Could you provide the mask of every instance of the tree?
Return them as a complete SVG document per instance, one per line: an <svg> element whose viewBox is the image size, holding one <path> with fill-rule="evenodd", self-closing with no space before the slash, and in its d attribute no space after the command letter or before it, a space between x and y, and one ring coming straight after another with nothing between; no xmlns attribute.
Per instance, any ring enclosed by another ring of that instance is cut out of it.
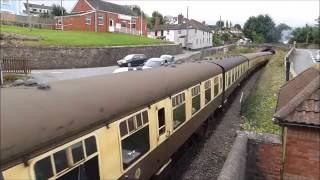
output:
<svg viewBox="0 0 320 180"><path fill-rule="evenodd" d="M152 13L151 22L150 20L151 24L150 25L152 29L154 27L156 20L156 18L159 18L159 23L160 25L164 24L164 19L162 14L157 11L155 11Z"/></svg>
<svg viewBox="0 0 320 180"><path fill-rule="evenodd" d="M278 41L283 40L284 42L284 39L285 38L286 39L285 37L283 38L281 37L285 36L281 33L292 29L291 28L291 27L286 24L282 23L278 25L277 25L275 29L276 29L276 39L278 39Z"/></svg>
<svg viewBox="0 0 320 180"><path fill-rule="evenodd" d="M239 30L241 30L241 25L239 24L235 24L234 27L235 28Z"/></svg>
<svg viewBox="0 0 320 180"><path fill-rule="evenodd" d="M224 41L229 41L231 37L230 36L228 33L224 33L221 35L221 39Z"/></svg>
<svg viewBox="0 0 320 180"><path fill-rule="evenodd" d="M66 10L63 6L61 9L61 6L59 5L53 4L52 6L52 10L51 14L54 16L61 16L62 14L63 11L63 15L66 15ZM62 11L60 10L62 9Z"/></svg>
<svg viewBox="0 0 320 180"><path fill-rule="evenodd" d="M216 22L216 26L220 27L218 28L223 28L224 26L224 22L219 20L219 21Z"/></svg>
<svg viewBox="0 0 320 180"><path fill-rule="evenodd" d="M320 31L318 27L316 26L313 27L309 26L304 26L306 27L301 27L294 29L293 34L292 32L293 37L290 40L291 44L294 40L295 41L298 43L305 43L320 44Z"/></svg>
<svg viewBox="0 0 320 180"><path fill-rule="evenodd" d="M146 19L146 14L143 12L139 6L134 6L132 9L132 10L137 16L141 16L141 12L144 19L145 17Z"/></svg>
<svg viewBox="0 0 320 180"><path fill-rule="evenodd" d="M245 36L248 37L254 41L258 39L260 43L262 43L261 41L269 43L276 42L278 41L276 34L275 24L272 19L269 15L258 15L257 17L251 16L245 23L243 28Z"/></svg>

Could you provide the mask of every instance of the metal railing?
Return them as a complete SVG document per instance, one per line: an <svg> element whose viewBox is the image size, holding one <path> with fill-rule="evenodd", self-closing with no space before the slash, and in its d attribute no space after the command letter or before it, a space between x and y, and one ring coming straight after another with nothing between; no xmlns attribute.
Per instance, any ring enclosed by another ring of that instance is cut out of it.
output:
<svg viewBox="0 0 320 180"><path fill-rule="evenodd" d="M295 46L292 46L288 53L286 55L284 59L284 61L286 69L286 81L289 81L290 79L290 70L291 70L293 75L295 76L295 74L292 67L293 65L292 66L292 62L291 60L294 55L295 51Z"/></svg>
<svg viewBox="0 0 320 180"><path fill-rule="evenodd" d="M30 62L26 59L20 58L2 58L0 62L1 63L0 67L1 67L2 72L10 73L25 74L29 74L31 73L31 69L29 63Z"/></svg>

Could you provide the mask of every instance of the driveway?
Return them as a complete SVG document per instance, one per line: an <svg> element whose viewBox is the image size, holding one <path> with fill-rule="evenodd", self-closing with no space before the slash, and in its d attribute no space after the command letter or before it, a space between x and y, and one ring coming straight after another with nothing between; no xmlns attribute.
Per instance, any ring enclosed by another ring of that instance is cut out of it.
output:
<svg viewBox="0 0 320 180"><path fill-rule="evenodd" d="M319 50L315 49L296 49L295 54L292 59L293 66L293 70L294 70L296 74L299 74L310 67L317 62L315 60L316 56L316 52Z"/></svg>
<svg viewBox="0 0 320 180"><path fill-rule="evenodd" d="M107 67L85 68L69 69L63 69L43 70L33 70L31 71L31 75L37 82L42 83L46 83L56 81L71 79L75 79L85 77L100 75L109 74L113 72L114 70L118 68L118 66L109 66Z"/></svg>

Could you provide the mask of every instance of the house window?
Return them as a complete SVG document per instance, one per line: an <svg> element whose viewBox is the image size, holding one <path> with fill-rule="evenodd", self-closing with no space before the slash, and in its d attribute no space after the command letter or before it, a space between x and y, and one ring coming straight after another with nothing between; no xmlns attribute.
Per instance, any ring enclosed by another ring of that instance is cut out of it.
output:
<svg viewBox="0 0 320 180"><path fill-rule="evenodd" d="M167 31L167 35L171 34L170 33L168 29Z"/></svg>
<svg viewBox="0 0 320 180"><path fill-rule="evenodd" d="M109 20L109 26L112 27L113 25L113 20Z"/></svg>
<svg viewBox="0 0 320 180"><path fill-rule="evenodd" d="M197 34L197 29L195 29L195 34Z"/></svg>
<svg viewBox="0 0 320 180"><path fill-rule="evenodd" d="M155 36L157 36L158 32L159 31L155 31Z"/></svg>
<svg viewBox="0 0 320 180"><path fill-rule="evenodd" d="M198 86L192 88L191 90L192 98L192 114L194 114L200 110L200 85L196 85Z"/></svg>
<svg viewBox="0 0 320 180"><path fill-rule="evenodd" d="M186 118L185 109L185 93L182 93L178 94L172 98L173 116L173 125L174 129L178 128L181 124L182 125L184 121L185 123Z"/></svg>
<svg viewBox="0 0 320 180"><path fill-rule="evenodd" d="M178 30L178 34L181 34L181 30Z"/></svg>
<svg viewBox="0 0 320 180"><path fill-rule="evenodd" d="M104 23L104 19L103 15L98 15L98 25L103 25Z"/></svg>
<svg viewBox="0 0 320 180"><path fill-rule="evenodd" d="M209 80L205 82L205 104L209 103L211 100L211 81Z"/></svg>
<svg viewBox="0 0 320 180"><path fill-rule="evenodd" d="M90 25L91 25L91 16L86 16L85 20L85 24Z"/></svg>

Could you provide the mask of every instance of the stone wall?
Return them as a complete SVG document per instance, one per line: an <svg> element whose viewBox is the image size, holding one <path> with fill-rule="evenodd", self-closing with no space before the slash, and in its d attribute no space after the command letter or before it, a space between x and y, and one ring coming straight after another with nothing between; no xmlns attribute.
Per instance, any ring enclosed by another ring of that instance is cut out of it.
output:
<svg viewBox="0 0 320 180"><path fill-rule="evenodd" d="M27 47L25 46L21 47L17 47L9 46L5 45L1 46L1 58L12 57L17 57L26 58L30 60L30 64L32 69L53 69L76 68L81 68L96 67L109 66L116 65L116 61L122 58L128 54L140 53L144 54L148 57L158 57L163 54L169 54L173 55L182 53L182 48L178 45L168 44L170 45L153 45L147 46L105 47L98 48L94 47L90 48L86 47Z"/></svg>

